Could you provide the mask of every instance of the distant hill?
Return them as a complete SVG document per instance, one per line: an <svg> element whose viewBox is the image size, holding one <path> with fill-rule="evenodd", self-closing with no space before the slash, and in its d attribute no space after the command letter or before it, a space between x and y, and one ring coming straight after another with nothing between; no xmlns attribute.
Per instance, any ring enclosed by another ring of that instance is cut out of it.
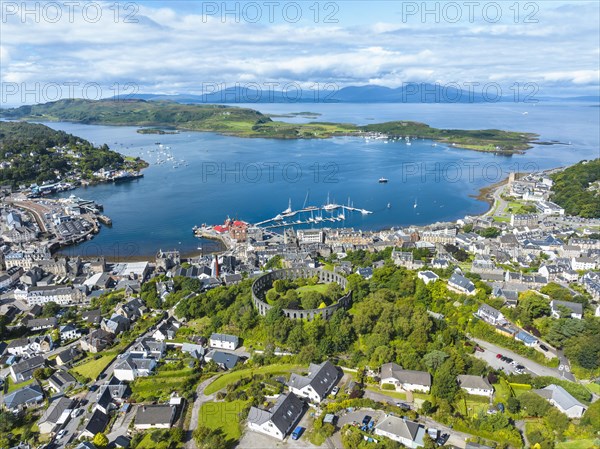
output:
<svg viewBox="0 0 600 449"><path fill-rule="evenodd" d="M364 136L364 133L376 133L393 138L408 136L415 138L431 139L458 147L480 151L507 153L519 152L530 148L530 143L539 136L533 134L495 130L450 130L434 128L422 123L406 121L398 121L360 126L354 124L321 122L295 123L275 121L269 116L249 108L209 104L184 104L172 101L124 100L98 100L70 99L10 109L0 109L0 116L12 119L31 120L69 121L88 124L121 125L214 132L241 137L254 137L288 139L304 139L327 138L335 136ZM147 132L157 132L155 128Z"/></svg>
<svg viewBox="0 0 600 449"><path fill-rule="evenodd" d="M124 97L122 99L138 99L150 101L170 101L186 104L225 104L248 103L312 103L316 102L327 103L406 103L410 104L423 103L427 104L440 103L483 103L492 101L507 102L514 102L512 92L498 99L494 98L495 91L491 89L487 97L481 93L481 89L474 88L474 92L450 86L422 83L407 83L404 87L392 88L376 85L348 86L335 91L330 88L319 91L308 89L301 90L292 87L286 92L266 89L260 90L237 86L202 95L186 94L169 95L159 94L137 94ZM600 102L600 96L558 97L536 97L532 98L541 101L573 101Z"/></svg>

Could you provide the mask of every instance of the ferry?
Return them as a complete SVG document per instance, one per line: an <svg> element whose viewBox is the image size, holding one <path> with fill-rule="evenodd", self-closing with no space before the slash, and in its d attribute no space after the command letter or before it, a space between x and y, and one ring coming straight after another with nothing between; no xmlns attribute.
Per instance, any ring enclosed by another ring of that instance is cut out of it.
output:
<svg viewBox="0 0 600 449"><path fill-rule="evenodd" d="M379 178L378 182L381 183L388 183L388 179L383 177L382 177L380 178Z"/></svg>

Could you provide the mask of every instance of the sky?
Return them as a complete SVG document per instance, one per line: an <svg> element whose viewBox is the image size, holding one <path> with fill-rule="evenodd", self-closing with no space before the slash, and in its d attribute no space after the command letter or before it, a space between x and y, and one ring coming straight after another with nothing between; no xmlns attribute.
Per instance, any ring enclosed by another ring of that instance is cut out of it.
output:
<svg viewBox="0 0 600 449"><path fill-rule="evenodd" d="M368 85L399 87L407 83L433 83L458 85L477 90L493 84L504 95L535 89L537 97L599 95L600 73L600 1L565 2L561 1L460 1L452 2L390 1L251 1L247 2L157 1L120 2L72 1L29 2L0 0L0 75L2 104L36 103L71 97L97 98L135 93L200 94L237 85L277 90L297 86L307 89Z"/></svg>

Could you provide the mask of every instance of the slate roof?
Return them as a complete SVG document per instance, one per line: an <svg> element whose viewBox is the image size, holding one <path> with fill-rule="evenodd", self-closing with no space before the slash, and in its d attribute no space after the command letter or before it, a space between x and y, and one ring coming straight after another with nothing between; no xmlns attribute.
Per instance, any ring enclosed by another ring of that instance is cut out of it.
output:
<svg viewBox="0 0 600 449"><path fill-rule="evenodd" d="M488 390L494 389L485 377L470 375L459 375L457 378L459 385L463 388L477 389Z"/></svg>
<svg viewBox="0 0 600 449"><path fill-rule="evenodd" d="M135 425L149 425L166 424L170 425L174 416L176 406L165 404L159 404L157 405L140 405L137 409L135 420Z"/></svg>
<svg viewBox="0 0 600 449"><path fill-rule="evenodd" d="M292 426L296 423L304 410L305 403L292 393L285 395L280 395L273 408L269 412L255 407L251 407L247 420L260 426L270 420L280 431L284 435L290 431Z"/></svg>
<svg viewBox="0 0 600 449"><path fill-rule="evenodd" d="M93 435L104 431L110 419L108 415L99 410L95 410L92 416L88 422L85 427L85 431L86 431Z"/></svg>
<svg viewBox="0 0 600 449"><path fill-rule="evenodd" d="M295 373L292 373L288 385L295 388L300 389L310 385L321 398L325 397L333 387L339 377L339 373L335 365L328 361L325 361L319 365L315 364L311 364L309 368L309 376L301 376Z"/></svg>
<svg viewBox="0 0 600 449"><path fill-rule="evenodd" d="M423 437L425 433L425 428L417 423L409 420L394 416L388 415L379 423L374 427L377 429L394 434L400 437L402 437L414 442L418 445L423 445Z"/></svg>
<svg viewBox="0 0 600 449"><path fill-rule="evenodd" d="M390 377L396 379L402 383L409 384L427 386L431 387L431 376L428 372L411 370L405 370L400 366L394 363L389 363L382 365L380 375L382 379Z"/></svg>
<svg viewBox="0 0 600 449"><path fill-rule="evenodd" d="M575 398L562 387L555 384L551 384L544 388L540 389L534 390L535 393L546 399L550 400L550 399L560 406L563 410L567 410L575 406L580 406L585 408L585 406Z"/></svg>
<svg viewBox="0 0 600 449"><path fill-rule="evenodd" d="M469 292L475 291L475 287L473 283L467 278L457 273L453 273L449 280L449 283L457 286Z"/></svg>
<svg viewBox="0 0 600 449"><path fill-rule="evenodd" d="M40 386L36 384L30 384L13 392L9 394L4 396L4 403L8 409L15 409L20 406L25 405L29 403L38 401L43 399L43 394L42 390Z"/></svg>
<svg viewBox="0 0 600 449"><path fill-rule="evenodd" d="M236 366L239 361L240 357L234 354L224 352L220 351L212 351L206 356L216 363L223 366L228 370L232 369Z"/></svg>
<svg viewBox="0 0 600 449"><path fill-rule="evenodd" d="M64 396L56 400L52 401L48 408L43 413L39 420L40 423L45 422L56 424L59 420L62 415L66 410L70 409L72 404L73 404L73 400Z"/></svg>
<svg viewBox="0 0 600 449"><path fill-rule="evenodd" d="M550 304L552 309L558 311L560 306L565 307L571 310L572 313L583 315L583 304L579 303L564 301L553 300Z"/></svg>

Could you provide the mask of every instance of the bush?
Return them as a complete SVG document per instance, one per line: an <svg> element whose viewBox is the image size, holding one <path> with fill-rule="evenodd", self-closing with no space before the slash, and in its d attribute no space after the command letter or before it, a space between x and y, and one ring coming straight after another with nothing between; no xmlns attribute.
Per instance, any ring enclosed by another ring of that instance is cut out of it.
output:
<svg viewBox="0 0 600 449"><path fill-rule="evenodd" d="M396 389L395 385L389 383L385 383L380 387L384 390L391 390L395 391Z"/></svg>

